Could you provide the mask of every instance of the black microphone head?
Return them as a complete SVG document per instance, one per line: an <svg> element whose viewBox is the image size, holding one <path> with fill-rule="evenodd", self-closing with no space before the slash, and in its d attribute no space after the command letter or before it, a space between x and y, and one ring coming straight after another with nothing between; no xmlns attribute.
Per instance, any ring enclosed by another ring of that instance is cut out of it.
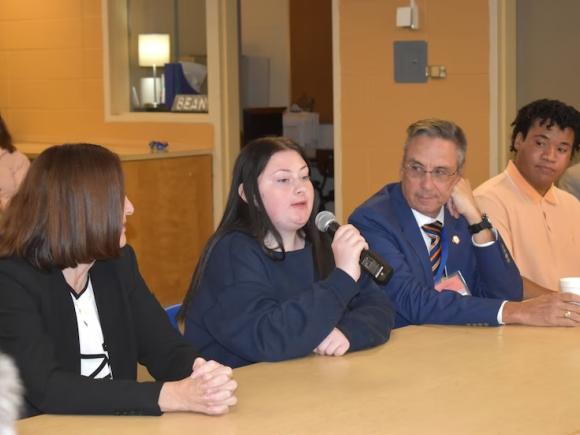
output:
<svg viewBox="0 0 580 435"><path fill-rule="evenodd" d="M324 232L328 230L329 226L332 222L336 222L336 217L332 212L328 211L322 211L317 214L315 220L315 224L319 231Z"/></svg>

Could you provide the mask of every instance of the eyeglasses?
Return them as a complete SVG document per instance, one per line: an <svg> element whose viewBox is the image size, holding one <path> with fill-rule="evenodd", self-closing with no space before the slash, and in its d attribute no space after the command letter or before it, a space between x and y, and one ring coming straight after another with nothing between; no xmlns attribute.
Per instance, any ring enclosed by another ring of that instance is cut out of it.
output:
<svg viewBox="0 0 580 435"><path fill-rule="evenodd" d="M438 182L448 182L452 177L456 175L458 171L456 170L452 173L450 169L442 167L438 167L430 171L426 170L425 167L417 163L408 163L403 166L411 178L420 179L425 178L427 174L431 174L432 179Z"/></svg>

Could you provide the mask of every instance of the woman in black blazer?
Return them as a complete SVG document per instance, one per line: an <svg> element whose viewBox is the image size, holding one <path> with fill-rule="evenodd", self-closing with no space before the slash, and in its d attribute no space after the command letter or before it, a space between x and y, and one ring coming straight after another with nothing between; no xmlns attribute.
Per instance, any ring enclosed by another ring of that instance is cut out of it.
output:
<svg viewBox="0 0 580 435"><path fill-rule="evenodd" d="M236 385L230 368L196 357L196 353L171 325L163 309L148 289L139 272L134 252L126 243L125 230L126 217L133 213L133 206L125 196L122 171L118 156L99 145L74 144L50 147L33 162L27 176L8 208L0 225L0 348L15 359L25 387L26 416L42 413L79 414L143 414L156 415L170 411L189 411L217 414L225 413L236 401L235 393ZM136 379L137 362L144 364L157 381L138 383Z"/></svg>

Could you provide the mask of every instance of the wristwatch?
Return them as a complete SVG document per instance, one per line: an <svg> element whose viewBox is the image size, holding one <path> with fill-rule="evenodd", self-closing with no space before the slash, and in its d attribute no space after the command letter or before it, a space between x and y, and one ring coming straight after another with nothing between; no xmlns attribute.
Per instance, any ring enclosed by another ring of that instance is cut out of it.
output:
<svg viewBox="0 0 580 435"><path fill-rule="evenodd" d="M485 229L492 229L493 227L486 214L484 213L481 217L481 222L471 225L468 226L468 230L472 235L476 234Z"/></svg>

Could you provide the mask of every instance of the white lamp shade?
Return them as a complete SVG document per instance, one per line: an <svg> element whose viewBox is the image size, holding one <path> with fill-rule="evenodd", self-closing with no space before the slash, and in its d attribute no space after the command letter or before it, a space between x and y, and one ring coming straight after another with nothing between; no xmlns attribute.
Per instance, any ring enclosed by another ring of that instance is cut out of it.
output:
<svg viewBox="0 0 580 435"><path fill-rule="evenodd" d="M138 50L139 66L146 67L163 65L170 62L170 34L139 34L138 39Z"/></svg>

